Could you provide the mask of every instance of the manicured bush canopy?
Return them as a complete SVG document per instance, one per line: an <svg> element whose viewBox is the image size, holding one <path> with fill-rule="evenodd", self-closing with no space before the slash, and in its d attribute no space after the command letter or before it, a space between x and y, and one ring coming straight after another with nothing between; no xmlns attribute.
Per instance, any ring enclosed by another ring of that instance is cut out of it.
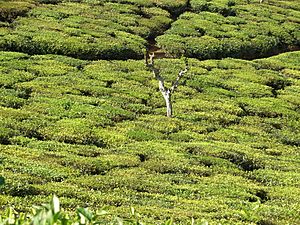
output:
<svg viewBox="0 0 300 225"><path fill-rule="evenodd" d="M0 224L41 224L47 220L51 224L85 224L82 220L89 220L89 225L100 221L104 224L138 224L140 220L147 224L173 224L190 224L299 224L300 169L299 165L300 129L300 48L300 6L296 0L267 0L261 3L257 0L118 0L0 0L0 215ZM165 117L166 107L155 78L143 59L146 52L155 52L155 66L159 69L166 88L172 87L181 70L188 68L172 97L173 118ZM33 210L33 205L41 205L54 195L59 197L62 210L58 211L58 199L54 197L51 203ZM110 213L102 217L96 215L103 214L102 206Z"/></svg>
<svg viewBox="0 0 300 225"><path fill-rule="evenodd" d="M13 52L0 52L1 66L0 146L1 167L7 183L1 189L1 205L14 205L17 210L29 210L30 205L43 203L46 197L55 193L59 196L64 207L70 210L78 205L95 209L108 204L111 213L125 217L131 205L142 215L144 221L152 223L157 220L166 220L173 216L175 221L187 224L192 218L205 219L210 222L233 223L241 224L271 222L298 223L299 168L298 164L299 136L299 66L300 52L287 53L274 57L252 61L233 59L198 61L189 58L190 72L174 96L175 119L165 117L164 106L155 80L150 80L151 72L146 70L143 61L86 61L55 55L42 55L30 56L26 54ZM185 64L179 59L161 59L156 61L166 79L166 85L170 85L176 73Z"/></svg>
<svg viewBox="0 0 300 225"><path fill-rule="evenodd" d="M55 54L71 56L83 59L112 59L143 58L146 47L146 43L145 38L151 38L160 34L164 31L171 21L169 12L163 9L157 7L153 4L141 5L133 5L124 3L106 2L92 3L94 2L80 3L65 2L54 5L50 4L38 6L27 13L27 17L17 19L14 26L4 26L3 30L0 34L1 38L0 45L0 49L25 52L31 54Z"/></svg>
<svg viewBox="0 0 300 225"><path fill-rule="evenodd" d="M204 0L190 0L190 11L183 13L167 32L156 39L159 45L166 51L173 55L179 55L183 54L189 57L193 57L202 59L232 57L250 59L267 56L290 49L300 44L299 21L300 21L299 4L294 1L279 2L271 0L265 4L260 4L256 1L249 2L242 0L229 1L219 0L212 1Z"/></svg>

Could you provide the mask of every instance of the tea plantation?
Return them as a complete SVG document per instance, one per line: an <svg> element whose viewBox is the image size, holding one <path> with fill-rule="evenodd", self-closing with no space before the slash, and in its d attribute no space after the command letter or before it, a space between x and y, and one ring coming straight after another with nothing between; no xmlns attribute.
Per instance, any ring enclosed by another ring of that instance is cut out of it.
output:
<svg viewBox="0 0 300 225"><path fill-rule="evenodd" d="M218 58L229 57L251 59L268 56L280 52L299 47L300 41L299 23L300 21L300 5L298 0L284 1L270 0L265 4L261 4L254 0L236 0L190 0L189 5L189 10L180 16L179 18L165 34L157 38L158 44L164 49L174 54L179 55L184 54L190 57L195 57L201 59Z"/></svg>
<svg viewBox="0 0 300 225"><path fill-rule="evenodd" d="M262 225L300 224L300 50L300 9L297 0L267 0L259 5L259 1L189 0L44 0L0 1L0 177L4 178L5 184L0 187L0 198L1 224L30 224L22 213L30 213L33 205L40 205L48 201L53 195L57 195L65 212L74 215L77 207L81 220L76 224L98 224L86 221L81 217L95 219L87 208L94 212L105 207L110 214L99 224L123 224L116 216L124 218L124 224L142 224L127 218L138 217L145 224L172 224L171 217L175 224L254 224ZM173 118L166 117L165 103L156 80L143 59L147 48L151 50L154 45L158 45L167 57L154 60L165 80L165 86L170 87L187 60L189 68L172 97L174 112ZM20 221L4 220L8 206L16 211L8 211L8 219L15 212ZM57 212L55 197L46 210ZM33 224L54 224L44 222L33 217ZM43 211L38 211L38 215L50 216ZM62 215L55 214L56 219Z"/></svg>

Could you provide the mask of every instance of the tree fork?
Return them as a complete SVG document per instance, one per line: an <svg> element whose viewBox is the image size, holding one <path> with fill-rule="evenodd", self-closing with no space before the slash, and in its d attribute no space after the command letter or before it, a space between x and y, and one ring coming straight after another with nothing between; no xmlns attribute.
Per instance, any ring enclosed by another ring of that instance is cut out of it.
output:
<svg viewBox="0 0 300 225"><path fill-rule="evenodd" d="M171 88L166 88L165 86L163 77L160 75L160 71L159 69L155 67L154 60L155 53L149 54L148 52L146 53L145 62L146 66L151 70L155 79L158 80L159 85L159 89L162 94L164 98L166 103L166 107L167 117L172 117L173 112L172 108L172 104L171 97L177 88L179 84L180 79L185 75L189 68L188 66L187 59L185 62L185 69L180 71L176 79L172 84Z"/></svg>

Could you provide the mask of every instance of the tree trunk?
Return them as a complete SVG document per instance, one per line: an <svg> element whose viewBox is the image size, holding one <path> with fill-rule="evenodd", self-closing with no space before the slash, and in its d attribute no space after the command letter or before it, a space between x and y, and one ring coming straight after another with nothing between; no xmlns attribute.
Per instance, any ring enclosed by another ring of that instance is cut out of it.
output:
<svg viewBox="0 0 300 225"><path fill-rule="evenodd" d="M166 88L164 84L164 80L163 77L161 77L159 69L155 67L154 62L154 54L153 52L150 56L147 51L147 53L145 59L146 62L145 63L147 67L151 69L152 72L154 77L158 80L159 84L159 89L161 92L165 100L166 104L167 113L167 117L172 117L172 107L171 96L174 92L178 86L180 80L188 70L189 69L188 66L187 61L185 61L186 65L185 69L180 71L175 81L175 82L172 83L172 87L169 89ZM150 63L148 62L150 59Z"/></svg>
<svg viewBox="0 0 300 225"><path fill-rule="evenodd" d="M171 94L169 90L165 91L167 92L162 93L166 103L167 115L167 117L172 117L172 105L171 98Z"/></svg>

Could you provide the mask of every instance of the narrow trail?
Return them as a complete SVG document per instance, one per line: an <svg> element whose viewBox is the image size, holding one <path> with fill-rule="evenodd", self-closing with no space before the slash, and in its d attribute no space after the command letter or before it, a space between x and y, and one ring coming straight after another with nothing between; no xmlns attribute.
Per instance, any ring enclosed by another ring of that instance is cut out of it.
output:
<svg viewBox="0 0 300 225"><path fill-rule="evenodd" d="M148 39L147 47L147 51L151 54L152 53L156 54L154 58L160 59L163 58L173 58L171 55L164 51L159 47L157 45L156 38L157 36L153 37ZM171 28L172 25L182 14L191 10L190 0L187 0L183 10L181 10L176 13L171 13L170 11L172 21L169 25L164 31L161 35L163 35L165 32L166 31Z"/></svg>
<svg viewBox="0 0 300 225"><path fill-rule="evenodd" d="M157 45L155 40L150 40L148 41L148 45L147 49L150 54L154 53L155 54L155 58L157 59L166 58L172 58L169 55L160 48Z"/></svg>

